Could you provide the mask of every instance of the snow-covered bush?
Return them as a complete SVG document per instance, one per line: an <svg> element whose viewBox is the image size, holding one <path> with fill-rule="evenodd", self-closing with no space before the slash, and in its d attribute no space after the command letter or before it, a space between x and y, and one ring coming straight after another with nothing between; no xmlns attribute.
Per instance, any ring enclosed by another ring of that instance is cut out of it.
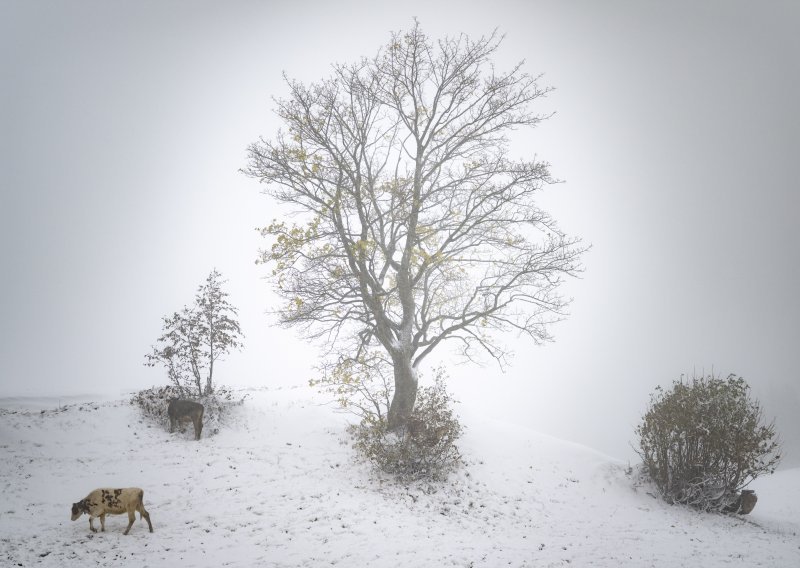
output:
<svg viewBox="0 0 800 568"><path fill-rule="evenodd" d="M651 405L638 429L639 451L645 470L667 502L686 504L703 510L716 511L729 510L738 500L740 491L759 475L773 472L780 459L774 424L763 424L760 404L749 396L749 387L743 378L733 375L723 379L713 376L694 378L689 382L675 381L670 390L657 389L651 398Z"/></svg>
<svg viewBox="0 0 800 568"><path fill-rule="evenodd" d="M438 481L443 479L461 463L461 456L455 443L462 433L462 428L451 407L453 401L446 390L442 370L437 372L433 386L419 389L416 404L406 427L399 431L388 432L385 416L366 415L359 424L350 428L355 441L354 446L358 452L380 470L391 475L404 482L421 480Z"/></svg>
<svg viewBox="0 0 800 568"><path fill-rule="evenodd" d="M203 432L206 436L218 433L221 425L232 407L242 405L247 395L241 397L235 394L230 388L223 386L217 386L213 394L207 395L199 398L190 396L186 389L173 385L161 387L153 387L135 393L131 399L131 404L139 407L145 418L167 429L169 425L169 418L167 412L169 401L174 398L190 399L204 405L204 413L203 417L204 427ZM186 425L178 424L181 432L185 431Z"/></svg>

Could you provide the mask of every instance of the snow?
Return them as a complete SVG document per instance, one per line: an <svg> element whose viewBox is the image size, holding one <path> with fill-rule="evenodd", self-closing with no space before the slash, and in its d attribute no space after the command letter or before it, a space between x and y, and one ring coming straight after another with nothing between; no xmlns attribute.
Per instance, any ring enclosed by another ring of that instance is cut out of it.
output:
<svg viewBox="0 0 800 568"><path fill-rule="evenodd" d="M737 517L704 514L660 502L633 481L628 465L587 448L481 415L480 408L457 407L466 431L460 447L468 463L443 486L399 486L354 459L343 428L348 419L307 388L253 390L219 434L194 442L191 432L170 435L164 427L148 424L126 400L64 402L57 399L0 400L0 566L131 565L158 566L177 561L182 566L368 567L511 566L741 566L800 567L800 469L785 470L752 483L760 499L751 516ZM90 534L86 515L71 523L69 507L97 487L140 486L156 532L151 534L138 516L129 536L121 535L128 521L124 516L107 517L105 533Z"/></svg>

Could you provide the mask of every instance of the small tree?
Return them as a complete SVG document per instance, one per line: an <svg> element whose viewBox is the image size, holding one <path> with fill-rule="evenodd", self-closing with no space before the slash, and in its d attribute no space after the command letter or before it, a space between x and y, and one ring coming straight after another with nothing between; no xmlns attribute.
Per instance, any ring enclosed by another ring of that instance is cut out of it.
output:
<svg viewBox="0 0 800 568"><path fill-rule="evenodd" d="M228 294L222 290L221 274L213 269L204 283L198 287L194 305L164 318L163 334L158 340L151 353L145 355L147 366L165 365L170 382L183 391L199 397L214 393L213 371L215 362L233 349L241 349L243 336L236 318L238 312L227 300Z"/></svg>
<svg viewBox="0 0 800 568"><path fill-rule="evenodd" d="M638 452L649 475L666 501L690 505L705 510L724 510L736 502L739 491L760 475L773 472L780 459L774 424L763 425L759 403L749 397L749 387L743 378L732 374L725 379L713 376L694 378L689 382L676 381L668 392L658 387L651 398L651 405L637 430L640 448Z"/></svg>

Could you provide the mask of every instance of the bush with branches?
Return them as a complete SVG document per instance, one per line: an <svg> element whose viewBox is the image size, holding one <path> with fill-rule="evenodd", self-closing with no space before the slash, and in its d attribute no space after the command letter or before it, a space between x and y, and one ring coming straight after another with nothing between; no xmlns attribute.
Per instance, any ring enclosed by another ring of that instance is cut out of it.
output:
<svg viewBox="0 0 800 568"><path fill-rule="evenodd" d="M407 424L398 430L389 431L386 414L365 413L360 423L351 427L351 432L355 441L354 446L358 453L371 462L377 469L393 476L402 482L424 481L441 481L461 463L461 455L455 443L464 431L452 409L453 400L445 388L445 371L438 369L432 386L419 388L416 404Z"/></svg>
<svg viewBox="0 0 800 568"><path fill-rule="evenodd" d="M180 386L171 385L162 387L152 387L135 393L130 400L131 404L138 407L146 419L166 429L170 428L167 410L170 400L176 398L186 399L201 403L204 407L203 421L205 426L203 432L207 436L217 434L224 423L233 407L242 405L246 397L236 395L230 388L223 386L216 386L214 393L198 397L192 397L190 391ZM186 427L184 424L179 424L180 431L184 432Z"/></svg>
<svg viewBox="0 0 800 568"><path fill-rule="evenodd" d="M743 378L732 374L725 379L713 376L693 377L690 382L675 381L669 391L658 387L651 398L651 404L636 432L639 438L639 451L645 470L667 502L684 504L708 511L731 511L736 509L741 490L760 475L772 473L780 460L774 423L764 424L759 403L750 397L749 387Z"/></svg>
<svg viewBox="0 0 800 568"><path fill-rule="evenodd" d="M222 289L224 282L221 274L215 268L198 288L193 305L163 318L163 334L145 357L145 365L152 367L160 365L165 367L170 383L184 391L191 391L196 396L212 395L215 389L214 376L215 363L234 349L241 349L243 336L237 319L238 310L226 300L229 294Z"/></svg>

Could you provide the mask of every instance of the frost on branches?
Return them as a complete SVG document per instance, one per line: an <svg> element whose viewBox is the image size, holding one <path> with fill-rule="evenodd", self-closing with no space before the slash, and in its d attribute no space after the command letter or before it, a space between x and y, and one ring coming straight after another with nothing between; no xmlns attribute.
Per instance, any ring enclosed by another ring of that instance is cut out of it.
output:
<svg viewBox="0 0 800 568"><path fill-rule="evenodd" d="M350 64L334 65L331 77L309 85L287 78L288 97L275 100L284 129L250 146L247 173L265 184L266 193L285 206L298 224L276 220L261 231L272 241L259 260L270 265L276 290L286 303L278 313L280 324L298 328L327 349L332 384L341 385L345 394L354 389L352 363L361 369L372 364L376 352L391 368L392 393L386 418L388 430L402 430L411 418L416 403L420 363L445 342L470 359L487 355L503 364L508 354L500 336L507 331L520 332L538 343L550 340L549 325L563 318L569 301L558 293L562 282L582 270L580 239L567 236L536 203L540 190L555 183L547 163L532 157L518 159L510 154L510 133L534 127L550 115L535 113L533 107L551 91L516 65L502 72L491 62L502 40L496 35L474 39L464 35L433 41L416 24L409 32L395 34L375 56ZM384 387L366 396L382 404Z"/></svg>

